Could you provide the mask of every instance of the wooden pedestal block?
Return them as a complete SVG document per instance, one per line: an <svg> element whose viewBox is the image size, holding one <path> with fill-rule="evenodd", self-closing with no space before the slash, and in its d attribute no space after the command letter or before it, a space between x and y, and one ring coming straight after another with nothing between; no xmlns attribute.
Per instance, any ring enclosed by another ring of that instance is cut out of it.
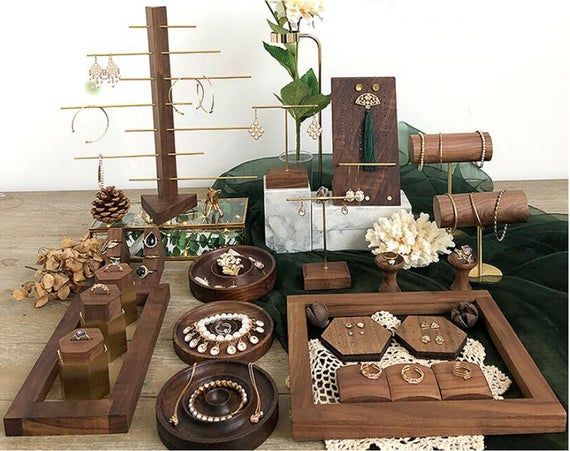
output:
<svg viewBox="0 0 570 451"><path fill-rule="evenodd" d="M142 207L152 219L154 224L158 226L171 219L197 206L197 196L194 194L188 194L186 195L178 194L173 197L166 199L162 199L157 195L145 195L141 196L141 201Z"/></svg>
<svg viewBox="0 0 570 451"><path fill-rule="evenodd" d="M456 275L454 281L450 287L450 290L455 291L466 291L473 290L469 280L469 274L472 269L476 267L478 262L476 257L473 262L470 263L460 260L458 256L454 251L447 258L448 262L452 267L455 271Z"/></svg>
<svg viewBox="0 0 570 451"><path fill-rule="evenodd" d="M323 290L347 288L351 288L351 276L346 262L328 262L327 269L324 268L322 263L315 263L303 264L302 268L303 272L304 286L304 290Z"/></svg>
<svg viewBox="0 0 570 451"><path fill-rule="evenodd" d="M439 388L433 371L427 366L416 364L409 364L413 367L420 367L424 374L424 378L419 384L411 384L405 381L402 377L401 370L407 364L397 364L386 368L385 371L390 390L392 401L414 401L441 400ZM415 372L411 371L407 373L412 377L418 377Z"/></svg>
<svg viewBox="0 0 570 451"><path fill-rule="evenodd" d="M377 360L381 359L387 348L392 337L391 333L386 329L369 317L338 317L333 319L321 336L322 343L338 358L343 361L362 361Z"/></svg>
<svg viewBox="0 0 570 451"><path fill-rule="evenodd" d="M281 168L269 168L266 173L266 185L268 189L293 188L303 188L308 186L308 178L307 173L303 168L291 167L289 169Z"/></svg>
<svg viewBox="0 0 570 451"><path fill-rule="evenodd" d="M451 359L455 359L466 343L467 334L445 318L440 316L429 316L409 315L402 323L395 332L395 336L414 356L422 358L430 358L446 360Z"/></svg>
<svg viewBox="0 0 570 451"><path fill-rule="evenodd" d="M481 369L478 365L468 362L461 362L471 368L471 378L466 380L453 374L453 367L456 361L444 362L432 365L432 369L435 375L441 394L442 400L464 400L487 399L493 399L488 383Z"/></svg>
<svg viewBox="0 0 570 451"><path fill-rule="evenodd" d="M339 368L336 373L340 399L342 403L375 402L384 402L391 401L391 396L385 370L378 379L370 379L364 376L360 371L360 364L355 365L350 365Z"/></svg>

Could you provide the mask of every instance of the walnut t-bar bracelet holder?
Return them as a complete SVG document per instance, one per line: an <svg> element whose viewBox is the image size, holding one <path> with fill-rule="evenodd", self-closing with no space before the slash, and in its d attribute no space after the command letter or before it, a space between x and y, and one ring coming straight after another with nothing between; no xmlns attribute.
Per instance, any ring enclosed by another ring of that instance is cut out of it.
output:
<svg viewBox="0 0 570 451"><path fill-rule="evenodd" d="M448 185L447 192L452 194L452 164L462 162L477 162L481 163L491 160L493 155L493 145L491 137L488 132L472 132L466 133L426 134L418 134L409 136L409 147L410 161L421 166L432 163L439 164L448 163Z"/></svg>
<svg viewBox="0 0 570 451"><path fill-rule="evenodd" d="M479 261L477 266L471 271L470 276L474 281L494 281L502 276L501 270L491 265L483 263L483 239L482 234L483 228L500 224L511 224L527 222L529 215L528 201L525 192L518 190L513 191L495 192L484 192L434 196L433 203L434 218L438 227L445 228L477 227L477 253ZM500 195L500 204L497 209L497 200Z"/></svg>

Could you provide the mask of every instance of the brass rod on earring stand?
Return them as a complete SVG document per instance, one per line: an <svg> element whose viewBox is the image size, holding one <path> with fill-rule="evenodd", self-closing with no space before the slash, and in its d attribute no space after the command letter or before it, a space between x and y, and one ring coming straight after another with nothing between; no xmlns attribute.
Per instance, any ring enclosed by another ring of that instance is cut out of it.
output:
<svg viewBox="0 0 570 451"><path fill-rule="evenodd" d="M397 163L338 163L338 166L369 166L388 167L393 167L397 165Z"/></svg>
<svg viewBox="0 0 570 451"><path fill-rule="evenodd" d="M142 107L152 107L156 106L152 103L147 104L119 104L99 105L95 105L73 106L68 106L60 107L61 110L66 110L87 109L94 109L103 108L107 109L112 108L119 108Z"/></svg>
<svg viewBox="0 0 570 451"><path fill-rule="evenodd" d="M74 157L74 160L98 160L99 158L106 159L121 159L132 158L155 157L159 155L155 153L150 154L126 154L94 156L80 156ZM175 152L167 154L170 156L185 156L204 155L204 152Z"/></svg>
<svg viewBox="0 0 570 451"><path fill-rule="evenodd" d="M118 53L94 53L88 54L85 56L90 57L100 57L111 56L109 57L118 56L149 56L153 54L150 52L120 52Z"/></svg>
<svg viewBox="0 0 570 451"><path fill-rule="evenodd" d="M290 104L288 105L266 105L252 106L251 108L255 110L258 109L283 109L302 108L316 108L319 106L315 104L298 105Z"/></svg>
<svg viewBox="0 0 570 451"><path fill-rule="evenodd" d="M327 248L327 237L326 216L326 202L322 202L322 212L323 234L323 249L324 259L323 270L328 270Z"/></svg>
<svg viewBox="0 0 570 451"><path fill-rule="evenodd" d="M167 106L174 106L189 105L193 105L193 103L191 102L177 102L171 103L173 102L169 102L164 104Z"/></svg>
<svg viewBox="0 0 570 451"><path fill-rule="evenodd" d="M202 180L221 180L240 179L247 180L258 179L258 176L226 176L214 177L202 176L198 177L173 177L168 180L175 181L179 181ZM144 182L159 181L159 178L129 178L129 181L134 182L139 181Z"/></svg>
<svg viewBox="0 0 570 451"><path fill-rule="evenodd" d="M289 171L288 154L288 112L286 108L284 108L284 125L285 138L284 142L285 148L285 171L287 172Z"/></svg>
<svg viewBox="0 0 570 451"><path fill-rule="evenodd" d="M477 267L478 269L478 273L477 277L481 278L483 274L483 229L481 226L477 226L477 245L478 259L478 263Z"/></svg>
<svg viewBox="0 0 570 451"><path fill-rule="evenodd" d="M177 28L197 28L197 26L195 25L160 25L161 30L162 29ZM147 29L152 28L148 25L131 25L130 24L129 29Z"/></svg>
<svg viewBox="0 0 570 451"><path fill-rule="evenodd" d="M452 185L453 171L453 167L451 162L448 163L447 180L447 193L452 194Z"/></svg>
<svg viewBox="0 0 570 451"><path fill-rule="evenodd" d="M212 131L235 130L248 130L249 128L250 127L236 126L230 126L228 127L209 127L187 128L169 128L166 130L170 132L183 131Z"/></svg>
<svg viewBox="0 0 570 451"><path fill-rule="evenodd" d="M149 77L138 77L122 78L121 76L120 80L121 82L130 81L153 81L154 79L155 78Z"/></svg>
<svg viewBox="0 0 570 451"><path fill-rule="evenodd" d="M173 55L192 54L217 54L221 53L221 50L191 50L189 51L165 51L161 52L161 55Z"/></svg>
<svg viewBox="0 0 570 451"><path fill-rule="evenodd" d="M159 131L155 128L150 128L152 129L126 129L125 131L126 133L141 132L155 132Z"/></svg>
<svg viewBox="0 0 570 451"><path fill-rule="evenodd" d="M345 196L325 196L321 197L315 197L293 198L287 198L286 201L294 202L295 201L318 201L339 200L347 200L349 199Z"/></svg>
<svg viewBox="0 0 570 451"><path fill-rule="evenodd" d="M225 76L198 76L194 77L190 76L176 77L165 77L164 80L172 81L175 80L194 80L201 79L205 78L211 80L218 80L241 79L250 79L253 77L250 75L229 75Z"/></svg>

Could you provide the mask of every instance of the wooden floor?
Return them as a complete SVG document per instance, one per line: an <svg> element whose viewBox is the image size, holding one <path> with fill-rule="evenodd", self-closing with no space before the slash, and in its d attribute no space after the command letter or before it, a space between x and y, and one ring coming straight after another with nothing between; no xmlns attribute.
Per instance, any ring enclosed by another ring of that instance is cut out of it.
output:
<svg viewBox="0 0 570 451"><path fill-rule="evenodd" d="M56 247L62 237L80 237L90 225L89 205L93 192L31 192L27 193L7 193L0 196L0 292L2 300L0 323L0 411L3 416L66 308L66 302L53 303L41 309L34 309L31 300L18 302L10 299L11 290L33 277L33 272L24 268L24 265L34 265L37 249L41 247ZM189 263L171 262L166 265L163 282L171 284L172 296L140 398L130 432L122 435L47 437L0 437L0 449L60 449L64 448L107 449L155 449L163 447L156 433L154 414L155 399L161 387L168 378L185 366L174 353L171 340L171 330L175 320L188 310L200 304L189 294L186 272ZM289 397L285 382L288 372L287 355L279 344L275 343L270 351L257 363L272 375L279 387L280 399L280 418L278 426L271 437L262 445L262 449L322 449L322 442L294 442L290 440ZM567 213L568 198L567 181L534 181L530 182L496 182L496 188L523 189L528 194L530 204L552 213ZM140 192L128 192L131 199L137 198Z"/></svg>

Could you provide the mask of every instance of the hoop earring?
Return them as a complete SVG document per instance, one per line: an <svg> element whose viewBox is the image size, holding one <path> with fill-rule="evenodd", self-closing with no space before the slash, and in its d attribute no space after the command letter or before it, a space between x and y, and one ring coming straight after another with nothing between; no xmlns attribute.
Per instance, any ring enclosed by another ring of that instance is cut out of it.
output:
<svg viewBox="0 0 570 451"><path fill-rule="evenodd" d="M109 128L110 123L108 114L104 108L99 106L95 106L84 106L75 113L73 117L71 125L72 133L75 133L75 121L78 115L86 108L96 108L101 110L105 116L106 121L106 125L104 130L102 134L97 139L91 140L86 140L85 143L88 144L94 143L100 141L106 134Z"/></svg>
<svg viewBox="0 0 570 451"><path fill-rule="evenodd" d="M203 104L204 94L204 88L202 84L202 91L203 93L202 100L199 105L199 108L203 110L205 113L209 114L213 113L214 109L215 99L214 91L212 82L211 81L208 77L204 76L201 78L205 80L208 82L210 91L210 99L211 101L210 106L208 109L204 108Z"/></svg>
<svg viewBox="0 0 570 451"><path fill-rule="evenodd" d="M195 78L196 84L196 93L197 97L199 97L198 103L196 107L196 110L201 109L203 109L203 104L205 96L205 90L203 85L199 78Z"/></svg>
<svg viewBox="0 0 570 451"><path fill-rule="evenodd" d="M260 123L258 119L258 110L254 108L254 114L253 121L251 125L248 130L248 134L256 141L261 138L264 133L264 129Z"/></svg>
<svg viewBox="0 0 570 451"><path fill-rule="evenodd" d="M168 92L168 97L170 105L176 113L181 115L185 115L184 111L179 110L174 103L173 96L173 89L175 84L183 78L184 77L180 77L178 78L172 82Z"/></svg>

